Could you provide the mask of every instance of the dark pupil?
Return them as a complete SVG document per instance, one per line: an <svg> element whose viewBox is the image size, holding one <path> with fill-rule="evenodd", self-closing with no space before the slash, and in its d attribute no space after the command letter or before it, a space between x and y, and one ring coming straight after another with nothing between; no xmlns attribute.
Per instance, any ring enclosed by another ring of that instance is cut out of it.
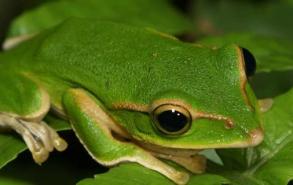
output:
<svg viewBox="0 0 293 185"><path fill-rule="evenodd" d="M242 52L244 57L245 65L245 71L247 76L251 76L255 73L256 67L256 61L253 55L252 55L250 51L244 48L242 48Z"/></svg>
<svg viewBox="0 0 293 185"><path fill-rule="evenodd" d="M188 120L187 120L186 116L179 112L175 110L169 110L161 113L157 116L157 120L162 128L166 131L169 132L177 132L183 129L187 123Z"/></svg>

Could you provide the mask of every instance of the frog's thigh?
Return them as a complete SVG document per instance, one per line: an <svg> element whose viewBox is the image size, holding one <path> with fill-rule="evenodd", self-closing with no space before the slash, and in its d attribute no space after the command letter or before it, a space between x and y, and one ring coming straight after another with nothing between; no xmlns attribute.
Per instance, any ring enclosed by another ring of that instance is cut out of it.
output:
<svg viewBox="0 0 293 185"><path fill-rule="evenodd" d="M49 152L55 148L58 150L64 150L66 147L66 143L59 137L57 133L42 121L43 118L50 108L50 103L48 94L29 79L28 79L21 75L13 74L2 72L0 76L0 129L3 130L7 129L14 130L21 135L32 154L34 159L37 163L41 163L47 159Z"/></svg>
<svg viewBox="0 0 293 185"><path fill-rule="evenodd" d="M63 96L63 103L72 125L72 126L81 142L94 159L101 164L108 166L114 165L125 161L136 162L146 167L159 172L163 174L178 184L185 184L188 180L189 176L186 173L178 171L154 157L149 153L140 148L136 145L132 143L124 142L118 140L113 137L111 130L113 130L113 122L106 112L106 111L102 104L94 97L82 89L71 89Z"/></svg>

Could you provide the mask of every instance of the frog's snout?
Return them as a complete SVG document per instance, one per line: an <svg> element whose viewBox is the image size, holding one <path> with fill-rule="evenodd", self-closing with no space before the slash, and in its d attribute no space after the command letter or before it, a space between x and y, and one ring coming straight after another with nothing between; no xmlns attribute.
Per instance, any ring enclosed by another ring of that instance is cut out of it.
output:
<svg viewBox="0 0 293 185"><path fill-rule="evenodd" d="M264 133L262 128L257 128L249 132L250 140L251 138L250 142L251 146L255 146L259 144L263 141L264 137Z"/></svg>

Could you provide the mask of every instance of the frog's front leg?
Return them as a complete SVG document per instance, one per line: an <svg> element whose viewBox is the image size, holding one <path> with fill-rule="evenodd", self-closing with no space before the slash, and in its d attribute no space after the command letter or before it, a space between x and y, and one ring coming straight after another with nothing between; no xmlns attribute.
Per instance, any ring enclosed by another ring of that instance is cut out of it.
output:
<svg viewBox="0 0 293 185"><path fill-rule="evenodd" d="M49 95L45 91L32 81L21 75L13 74L7 74L1 73L0 78L2 81L0 85L0 130L13 130L20 134L31 152L36 163L40 164L48 158L49 154L54 148L60 151L65 150L67 146L66 142L61 138L58 135L55 131L42 121L43 118L47 113L50 107Z"/></svg>
<svg viewBox="0 0 293 185"><path fill-rule="evenodd" d="M81 142L93 158L93 159L102 164L108 166L116 165L121 162L136 162L146 167L159 172L178 184L185 184L189 178L188 174L177 170L156 158L148 152L131 142L124 141L120 140L113 136L113 132L122 136L126 133L115 124L111 117L107 114L106 110L100 102L94 97L82 89L72 89L67 92L63 98L63 101L65 109L74 130Z"/></svg>
<svg viewBox="0 0 293 185"><path fill-rule="evenodd" d="M49 127L45 122L41 121L26 121L22 118L18 116L6 114L4 113L0 113L0 128L7 129L11 129L15 131L21 135L26 144L28 148L31 152L34 160L36 163L40 164L47 160L48 156L50 151L51 153L55 147L58 151L62 151L66 149L67 145L65 141L61 138L59 136L56 131Z"/></svg>

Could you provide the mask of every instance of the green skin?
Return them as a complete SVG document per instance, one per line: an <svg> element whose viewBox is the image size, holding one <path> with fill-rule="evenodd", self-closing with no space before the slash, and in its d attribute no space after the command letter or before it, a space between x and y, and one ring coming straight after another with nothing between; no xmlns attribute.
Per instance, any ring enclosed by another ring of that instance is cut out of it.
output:
<svg viewBox="0 0 293 185"><path fill-rule="evenodd" d="M66 148L66 143L53 130L46 126L41 121L50 109L62 118L67 119L71 124L77 136L94 159L100 163L109 166L127 161L136 162L161 173L178 184L185 184L188 180L188 173L177 170L161 161L159 158L166 158L175 162L192 172L197 173L204 171L204 158L195 154L198 150L213 148L249 147L259 144L263 137L260 121L258 103L246 79L244 68L244 60L240 49L234 45L225 46L216 50L181 42L172 37L150 29L144 29L115 23L82 19L71 19L58 26L44 32L15 48L0 55L0 95L0 126L11 128L23 136L36 162L41 163L47 159L49 153L55 148L61 151ZM164 132L158 125L155 118L159 107L163 105L168 108L173 107L183 109L191 116L190 125L185 132L174 135ZM41 133L40 129L47 130Z"/></svg>

